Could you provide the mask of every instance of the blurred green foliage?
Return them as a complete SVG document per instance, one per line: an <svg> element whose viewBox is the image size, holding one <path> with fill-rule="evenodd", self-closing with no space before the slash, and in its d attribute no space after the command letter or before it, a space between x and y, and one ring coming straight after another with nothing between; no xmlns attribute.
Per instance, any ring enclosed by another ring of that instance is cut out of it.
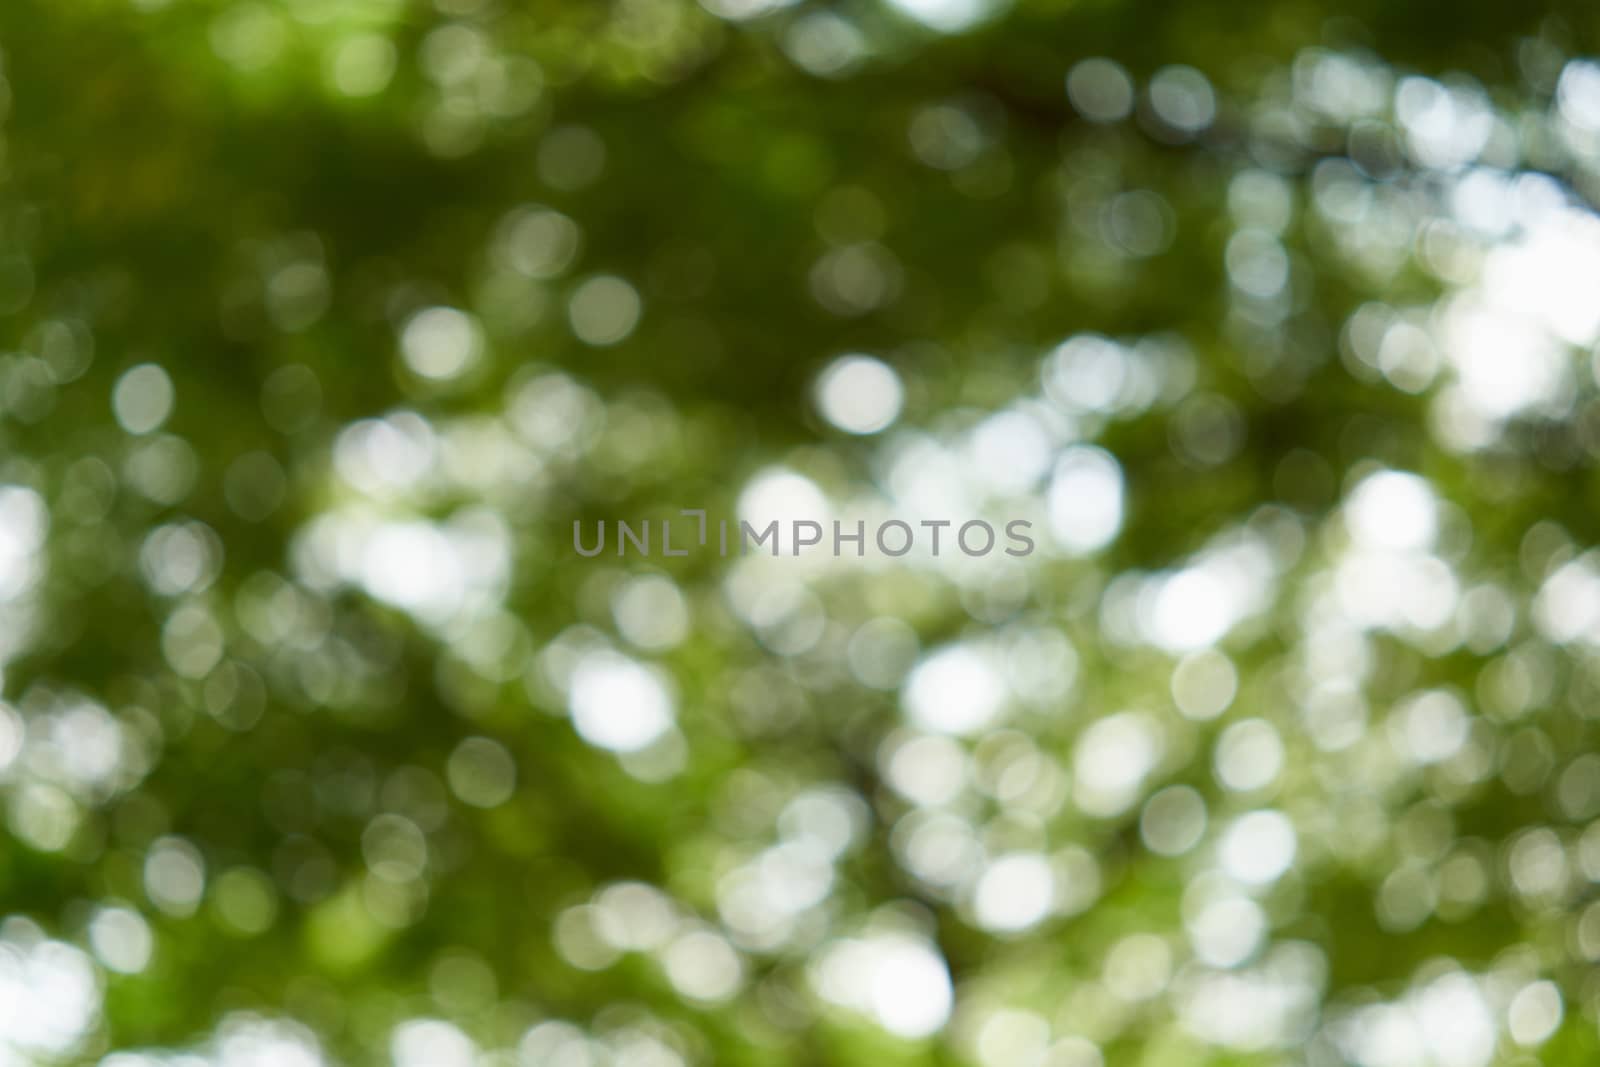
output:
<svg viewBox="0 0 1600 1067"><path fill-rule="evenodd" d="M1600 1055L1600 792L1596 342L1600 340L1600 81L1593 7L1577 4L884 2L397 0L8 0L0 26L0 1063L723 1065L1588 1064ZM577 557L572 525L821 505L835 516L1028 518L1042 544L1027 560ZM827 391L846 353L870 353L868 376Z"/></svg>

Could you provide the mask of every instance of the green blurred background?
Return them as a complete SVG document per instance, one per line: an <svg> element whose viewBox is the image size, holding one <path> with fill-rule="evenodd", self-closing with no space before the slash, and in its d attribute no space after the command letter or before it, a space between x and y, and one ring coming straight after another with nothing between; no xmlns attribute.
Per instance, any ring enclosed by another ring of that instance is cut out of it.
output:
<svg viewBox="0 0 1600 1067"><path fill-rule="evenodd" d="M5 0L0 29L0 1064L477 1067L811 1065L1479 1067L1600 1061L1600 510L1594 506L1600 437L1599 10L1581 3L1111 3L1104 0ZM576 554L572 524L678 520L687 507L721 518L1030 520L1034 555L662 557Z"/></svg>

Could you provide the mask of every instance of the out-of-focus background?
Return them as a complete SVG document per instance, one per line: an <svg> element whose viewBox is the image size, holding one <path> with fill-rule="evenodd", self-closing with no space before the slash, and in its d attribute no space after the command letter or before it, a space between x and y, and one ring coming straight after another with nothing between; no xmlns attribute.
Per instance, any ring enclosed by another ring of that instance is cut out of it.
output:
<svg viewBox="0 0 1600 1067"><path fill-rule="evenodd" d="M0 1063L156 1067L656 1067L812 1065L1477 1067L1600 1060L1600 551L1600 389L1600 64L1591 5L1039 0L5 0L0 35ZM572 524L674 518L687 507L721 518L1028 519L1039 541L1032 556L578 557Z"/></svg>

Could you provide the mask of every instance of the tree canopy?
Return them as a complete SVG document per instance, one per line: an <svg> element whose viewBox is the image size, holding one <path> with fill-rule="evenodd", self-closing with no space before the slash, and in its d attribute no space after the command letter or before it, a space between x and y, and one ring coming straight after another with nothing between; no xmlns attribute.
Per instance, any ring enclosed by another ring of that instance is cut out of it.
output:
<svg viewBox="0 0 1600 1067"><path fill-rule="evenodd" d="M1600 1057L1600 550L1600 69L1596 9L1584 4L988 0L7 0L0 33L0 1064L477 1067L1340 1065L1386 1067L1590 1064ZM899 522L916 540L902 556L878 538ZM988 524L993 550L969 551L967 523ZM649 553L622 541L617 522L655 536ZM779 522L775 552L743 535Z"/></svg>

